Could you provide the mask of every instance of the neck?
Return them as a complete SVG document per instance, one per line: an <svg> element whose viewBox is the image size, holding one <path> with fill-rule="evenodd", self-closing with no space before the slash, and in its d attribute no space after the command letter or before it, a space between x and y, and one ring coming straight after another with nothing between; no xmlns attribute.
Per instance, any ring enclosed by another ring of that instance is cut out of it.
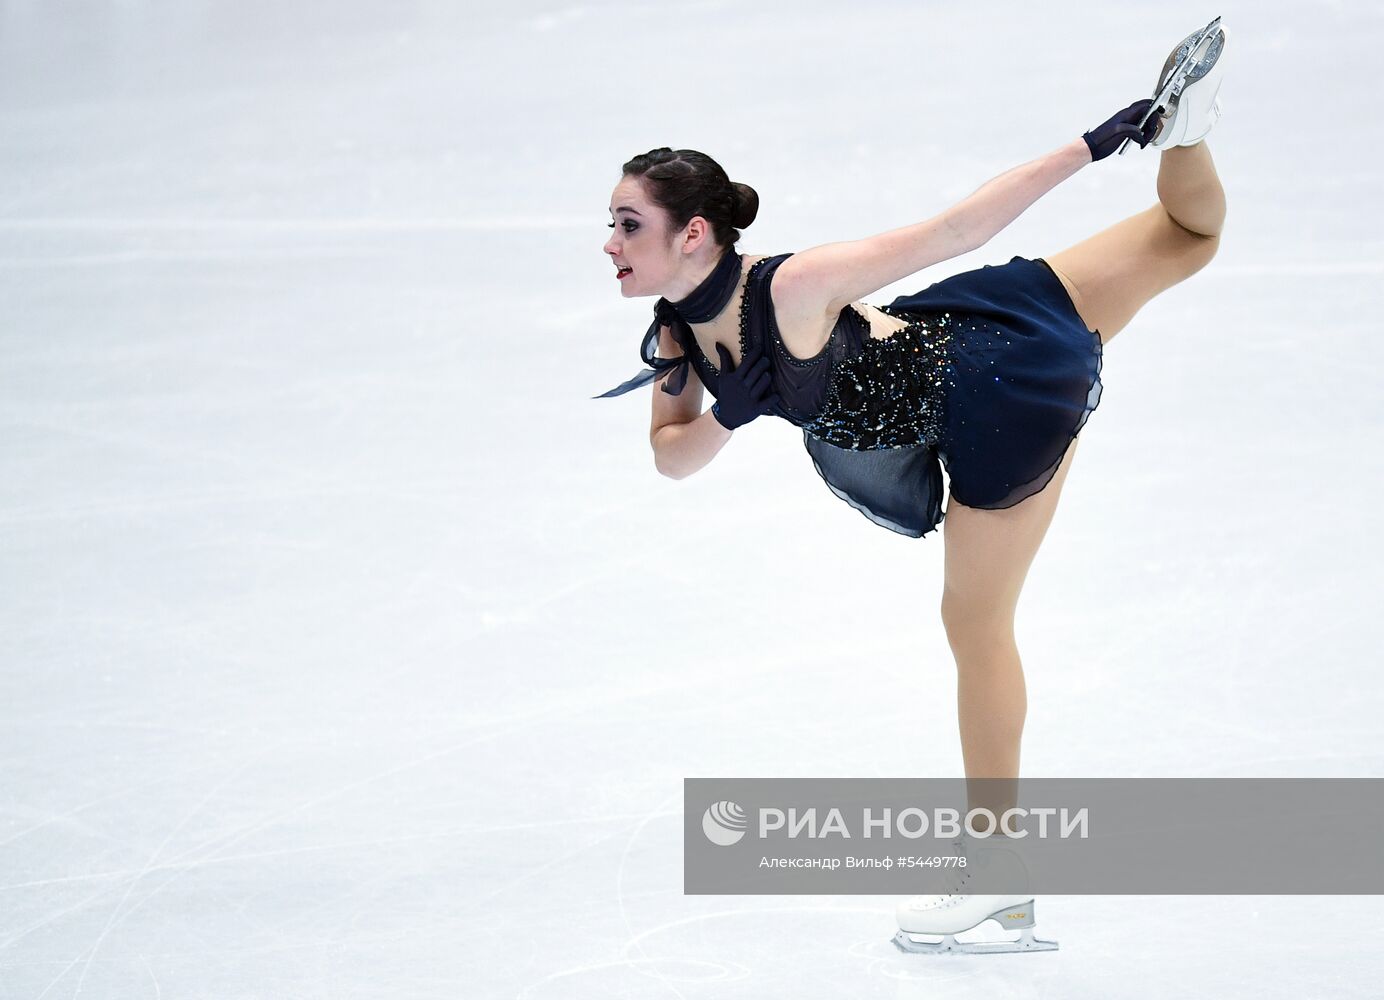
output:
<svg viewBox="0 0 1384 1000"><path fill-rule="evenodd" d="M732 252L718 247L695 256L682 274L667 290L664 297L673 302L682 301L706 281L721 261L724 253Z"/></svg>
<svg viewBox="0 0 1384 1000"><path fill-rule="evenodd" d="M665 298L660 300L659 309L672 309L687 324L710 322L721 313L731 299L740 280L742 256L732 250L728 250L709 263L705 258L698 263L696 272L688 271L687 281L697 280L680 299L670 300Z"/></svg>

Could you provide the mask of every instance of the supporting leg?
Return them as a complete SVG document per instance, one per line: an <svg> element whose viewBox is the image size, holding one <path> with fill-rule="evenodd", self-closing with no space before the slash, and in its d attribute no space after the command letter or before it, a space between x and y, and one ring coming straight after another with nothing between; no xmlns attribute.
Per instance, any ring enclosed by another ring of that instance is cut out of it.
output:
<svg viewBox="0 0 1384 1000"><path fill-rule="evenodd" d="M1014 635L1014 615L1025 578L1053 516L1077 446L1073 441L1052 479L1044 489L1015 506L1004 510L980 510L950 501L944 522L945 572L942 617L958 668L958 716L967 779L1015 779L1019 772L1021 738L1026 714L1026 690L1021 662ZM1003 783L981 783L991 801L971 801L970 805L1002 810L1015 803L1004 801Z"/></svg>

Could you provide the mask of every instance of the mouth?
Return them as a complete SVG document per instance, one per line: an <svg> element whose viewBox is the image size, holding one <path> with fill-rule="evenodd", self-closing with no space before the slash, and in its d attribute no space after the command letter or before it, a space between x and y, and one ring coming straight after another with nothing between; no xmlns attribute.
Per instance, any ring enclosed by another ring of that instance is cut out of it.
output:
<svg viewBox="0 0 1384 1000"><path fill-rule="evenodd" d="M616 272L617 279L623 279L632 273L632 268L624 267L617 265L617 274Z"/></svg>

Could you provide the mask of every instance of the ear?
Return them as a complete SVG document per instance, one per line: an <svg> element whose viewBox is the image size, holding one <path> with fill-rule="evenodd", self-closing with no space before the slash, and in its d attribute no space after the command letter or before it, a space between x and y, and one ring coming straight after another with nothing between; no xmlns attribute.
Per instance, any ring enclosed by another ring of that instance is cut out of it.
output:
<svg viewBox="0 0 1384 1000"><path fill-rule="evenodd" d="M694 251L713 235L711 226L703 216L694 216L686 225L683 236L683 249L689 253Z"/></svg>

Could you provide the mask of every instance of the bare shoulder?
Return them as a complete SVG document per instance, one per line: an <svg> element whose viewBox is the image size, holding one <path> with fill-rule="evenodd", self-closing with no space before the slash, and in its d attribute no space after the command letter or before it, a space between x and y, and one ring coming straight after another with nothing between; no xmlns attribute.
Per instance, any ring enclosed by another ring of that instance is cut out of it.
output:
<svg viewBox="0 0 1384 1000"><path fill-rule="evenodd" d="M821 281L819 269L814 264L811 251L794 253L780 264L772 276L770 291L776 314L782 318L785 314L800 318L827 316L839 311L840 306L833 310L835 302L829 286Z"/></svg>
<svg viewBox="0 0 1384 1000"><path fill-rule="evenodd" d="M795 357L805 359L814 357L825 347L842 306L836 304L830 295L814 277L814 270L795 264L801 255L795 254L782 262L771 276L770 297L784 347Z"/></svg>
<svg viewBox="0 0 1384 1000"><path fill-rule="evenodd" d="M815 327L822 318L833 316L840 310L831 308L832 301L812 279L810 273L798 263L801 253L794 253L778 265L769 276L769 292L775 315L786 336L788 329L807 325ZM763 262L777 255L761 255L748 258L746 273Z"/></svg>

